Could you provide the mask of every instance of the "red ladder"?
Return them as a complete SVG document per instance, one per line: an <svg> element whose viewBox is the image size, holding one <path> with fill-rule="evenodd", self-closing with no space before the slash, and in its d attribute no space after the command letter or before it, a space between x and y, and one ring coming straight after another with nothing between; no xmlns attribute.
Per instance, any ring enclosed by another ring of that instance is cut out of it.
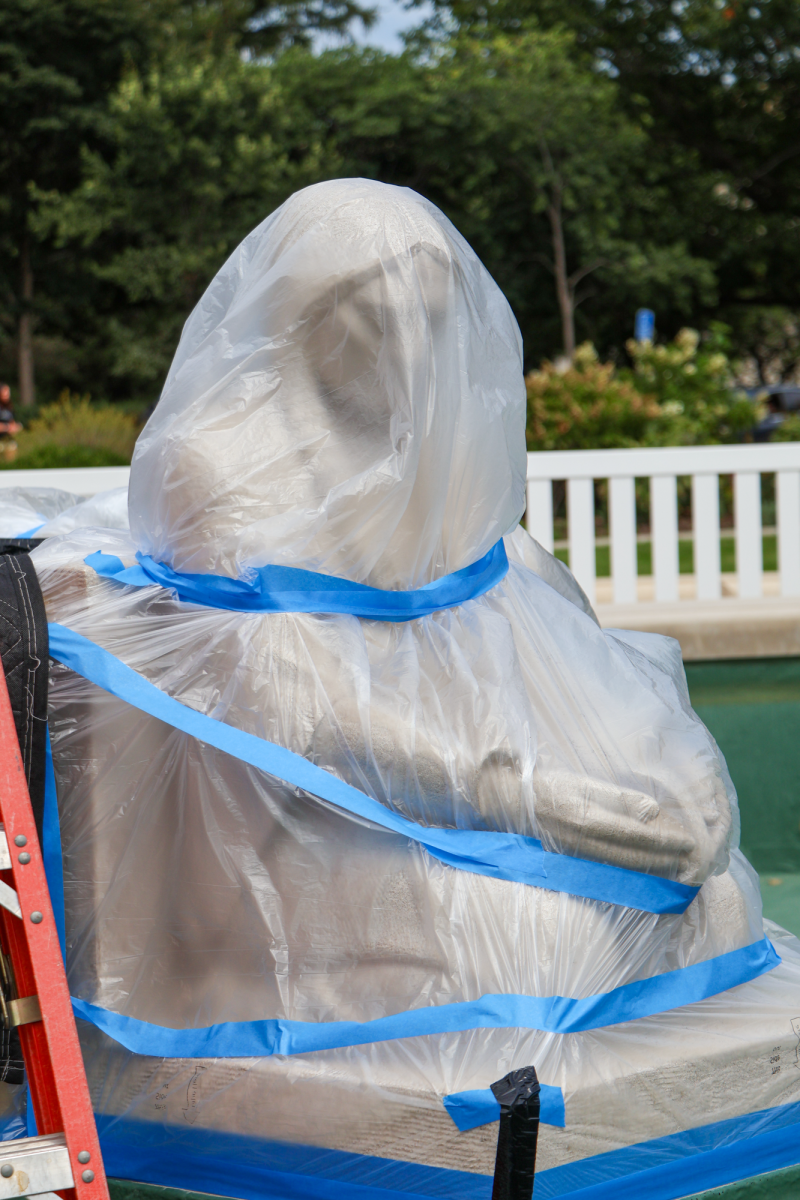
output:
<svg viewBox="0 0 800 1200"><path fill-rule="evenodd" d="M39 1136L0 1143L0 1200L57 1193L69 1200L108 1200L109 1195L82 1057L40 848L4 674L0 665L0 875L0 969L4 984L0 1007L6 1026L18 1028Z"/></svg>

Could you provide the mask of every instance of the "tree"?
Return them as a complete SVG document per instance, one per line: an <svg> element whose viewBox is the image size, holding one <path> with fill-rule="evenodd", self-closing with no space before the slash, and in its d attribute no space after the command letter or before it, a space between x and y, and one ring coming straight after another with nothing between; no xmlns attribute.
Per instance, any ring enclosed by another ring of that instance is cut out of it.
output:
<svg viewBox="0 0 800 1200"><path fill-rule="evenodd" d="M40 377L47 365L43 335L59 339L49 390L67 387L107 398L154 397L185 317L214 271L242 236L295 188L334 175L361 175L415 188L441 207L476 250L509 298L523 331L527 367L587 339L619 364L637 306L656 308L660 338L688 325L705 329L717 307L775 306L797 308L789 293L797 258L796 235L783 237L783 258L775 254L777 231L791 224L792 198L770 216L747 184L711 152L701 131L680 132L677 111L695 87L689 67L699 39L684 22L680 53L654 35L645 48L656 79L648 80L634 37L606 22L606 8L642 32L640 0L631 0L629 19L615 0L566 0L557 10L541 0L520 0L515 12L502 0L470 10L471 0L458 0L461 30L414 43L400 56L352 46L316 55L302 44L316 20L338 21L339 4L280 10L243 0L154 0L141 8L155 32L128 53L118 79L92 111L82 150L48 182L34 177L24 191L36 279ZM754 325L732 312L725 317L738 335ZM667 8L652 0L662 33L669 33ZM731 88L721 78L712 88L723 108ZM525 2L538 14L538 23L519 19ZM681 100L669 108L669 78ZM703 12L701 0L688 0L692 12Z"/></svg>
<svg viewBox="0 0 800 1200"><path fill-rule="evenodd" d="M366 7L353 0L283 0L282 4L261 0L159 0L159 12L177 42L218 54L233 49L245 51L254 56L272 55L290 46L310 47L315 33L338 33L347 39L352 23L357 20L367 29L375 22L375 9Z"/></svg>
<svg viewBox="0 0 800 1200"><path fill-rule="evenodd" d="M214 57L230 78L230 56L279 51L282 46L307 42L314 30L343 30L354 16L369 24L372 12L351 0L286 0L281 4L252 0L97 0L0 0L0 319L0 362L6 363L15 349L21 404L34 402L34 333L40 353L49 340L58 363L56 390L66 383L80 384L87 354L77 348L76 331L83 342L109 298L63 237L57 246L50 235L60 222L39 219L39 198L55 195L65 197L80 185L87 167L96 174L117 155L121 109L108 110L127 72L145 80L155 70L161 78L173 72L175 63L201 62L201 73ZM238 137L231 111L222 106L221 122L229 137ZM254 131L249 125L241 131L245 141ZM64 377L64 369L71 363L74 377Z"/></svg>
<svg viewBox="0 0 800 1200"><path fill-rule="evenodd" d="M503 34L491 39L456 43L452 58L452 87L464 93L474 92L473 113L485 151L496 145L501 157L493 166L493 176L513 174L532 215L544 213L549 230L550 254L537 253L553 277L561 325L563 353L571 360L575 349L575 309L580 300L579 285L602 266L615 268L626 255L620 198L634 160L645 152L646 138L641 125L626 118L618 105L615 84L575 58L572 36L555 31L533 31L512 38Z"/></svg>
<svg viewBox="0 0 800 1200"><path fill-rule="evenodd" d="M84 327L84 352L107 395L119 387L156 397L186 317L217 269L246 233L293 191L337 169L340 161L303 133L302 113L290 112L268 66L244 62L233 49L222 56L207 55L187 64L178 54L145 77L131 72L112 99L108 110L110 153L84 151L82 181L72 192L39 194L38 232L83 260L83 272L93 296L91 317Z"/></svg>
<svg viewBox="0 0 800 1200"><path fill-rule="evenodd" d="M80 146L97 138L102 124L102 106L107 93L119 79L124 63L140 54L149 31L134 0L0 0L0 176L3 180L2 211L4 232L0 244L0 289L4 292L5 328L17 336L20 399L25 406L34 402L33 333L38 250L31 228L31 186L70 188L80 180Z"/></svg>
<svg viewBox="0 0 800 1200"><path fill-rule="evenodd" d="M275 75L291 106L306 111L323 143L335 143L345 171L414 187L439 204L473 245L508 296L521 323L530 364L557 347L574 347L576 318L583 334L604 346L610 339L628 334L633 308L658 293L686 320L700 296L707 300L714 291L713 267L692 253L673 205L661 204L662 182L651 169L646 121L630 119L620 107L614 81L595 71L590 61L577 53L570 33L526 29L513 36L458 37L422 53L389 58L376 52L347 49L312 60L293 51L276 62Z"/></svg>
<svg viewBox="0 0 800 1200"><path fill-rule="evenodd" d="M646 111L650 119L648 157L668 209L682 221L682 240L691 256L712 263L726 319L735 327L746 323L748 306L797 306L797 264L800 257L800 142L793 117L800 107L800 7L795 0L541 0L434 0L436 15L427 28L428 37L441 41L451 37L453 28L483 39L503 32L515 37L527 21L535 20L543 29L568 27L574 33L574 52L581 61L593 62L617 81L620 100L633 118ZM706 288L706 300L694 314L693 322L707 321L720 301ZM665 312L663 303L658 307L666 325L676 326L680 314Z"/></svg>

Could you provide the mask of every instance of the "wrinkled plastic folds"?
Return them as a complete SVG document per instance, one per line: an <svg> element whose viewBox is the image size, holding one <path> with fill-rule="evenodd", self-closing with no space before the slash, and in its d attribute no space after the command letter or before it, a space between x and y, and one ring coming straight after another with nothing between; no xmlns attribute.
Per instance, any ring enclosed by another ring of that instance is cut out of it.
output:
<svg viewBox="0 0 800 1200"><path fill-rule="evenodd" d="M83 527L96 527L122 529L128 529L128 489L124 487L106 490L85 498L53 487L36 487L0 487L0 536L14 538L29 536L40 538L58 536Z"/></svg>
<svg viewBox="0 0 800 1200"><path fill-rule="evenodd" d="M50 519L67 509L81 502L81 497L60 489L48 487L18 487L0 487L0 537L16 538L38 529Z"/></svg>
<svg viewBox="0 0 800 1200"><path fill-rule="evenodd" d="M431 857L419 843L323 801L128 704L59 663L52 664L50 725L63 847L68 972L72 994L88 1005L171 1030L199 1030L224 1022L363 1022L494 995L585 999L708 963L758 945L764 937L757 877L739 852L735 791L713 738L691 710L677 642L648 634L601 630L574 578L521 529L525 475L525 403L519 333L506 301L469 247L437 209L411 192L365 181L334 181L301 191L253 232L220 271L187 323L160 402L137 443L130 480L130 530L79 526L33 551L50 619L101 646L169 696L217 721L292 751L412 822L436 829L502 831L540 839L545 849L701 888L685 912L657 914L457 869ZM771 1075L764 1042L791 1036L790 998L800 976L797 945L788 938L775 969L695 1004L581 1033L471 1028L342 1048L256 1058L158 1059L132 1053L95 1026L82 1027L89 1082L111 1145L130 1126L130 1143L186 1146L189 1125L221 1138L256 1139L263 1170L296 1172L348 1186L373 1164L384 1188L428 1194L411 1168L454 1173L430 1195L489 1195L497 1125L458 1132L442 1104L444 1095L485 1088L510 1070L530 1065L565 1097L566 1129L542 1126L537 1175L659 1136L800 1099L794 1075ZM99 550L133 567L138 551L178 572L249 579L261 566L294 566L389 590L416 589L477 562L502 537L511 566L498 586L471 601L401 625L329 613L239 613L186 602L156 583L135 587L98 576L83 560ZM738 1070L754 1082L746 1096L731 1081Z"/></svg>

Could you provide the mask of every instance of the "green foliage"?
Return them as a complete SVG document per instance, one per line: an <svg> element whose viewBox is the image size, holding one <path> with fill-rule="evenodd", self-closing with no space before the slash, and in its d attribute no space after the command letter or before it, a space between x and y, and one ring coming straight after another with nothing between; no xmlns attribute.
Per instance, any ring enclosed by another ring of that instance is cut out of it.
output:
<svg viewBox="0 0 800 1200"><path fill-rule="evenodd" d="M356 19L367 29L374 23L375 9L363 6L355 0L316 0L315 4L304 0L284 0L279 4L263 0L160 0L157 9L173 37L184 45L198 46L218 52L234 49L259 55L272 54L286 46L311 46L313 34L319 32L347 34L349 25Z"/></svg>
<svg viewBox="0 0 800 1200"><path fill-rule="evenodd" d="M678 231L691 255L710 263L729 322L736 324L734 308L796 304L797 265L800 254L800 155L793 116L800 108L800 7L795 0L769 0L755 5L717 0L491 0L433 0L440 19L429 23L429 31L440 40L457 31L488 39L502 31L513 37L524 23L534 20L543 28L570 28L574 33L577 53L615 77L622 106L632 114L646 117L649 139L647 160L656 185L655 202L643 226L629 230L634 240L662 242L656 231ZM668 292L655 302L662 330L673 332L679 315ZM693 299L692 323L702 327L713 314L715 298L698 296Z"/></svg>
<svg viewBox="0 0 800 1200"><path fill-rule="evenodd" d="M468 99L470 122L470 165L474 168L462 186L466 202L493 213L502 212L512 197L517 216L517 236L535 246L535 260L552 278L561 307L562 347L572 353L572 313L590 276L599 272L600 279L630 268L630 260L636 259L642 282L648 275L649 257L626 238L625 219L630 187L647 140L641 123L627 117L618 102L616 84L576 57L573 36L562 30L533 30L481 39L457 39L446 50L439 68L447 69L454 94ZM691 274L691 264L684 261L684 279Z"/></svg>
<svg viewBox="0 0 800 1200"><path fill-rule="evenodd" d="M576 350L572 366L563 371L549 361L526 376L528 403L527 443L530 450L613 448L661 444L669 437L670 419L666 418L652 395L644 394L632 383L620 378L612 363L601 364L593 345L586 343Z"/></svg>
<svg viewBox="0 0 800 1200"><path fill-rule="evenodd" d="M782 305L768 306L751 306L739 309L732 309L730 315L734 326L732 332L734 344L741 355L746 356L756 369L757 379L753 383L768 384L778 384L800 377L800 312Z"/></svg>
<svg viewBox="0 0 800 1200"><path fill-rule="evenodd" d="M81 180L81 147L101 143L107 97L118 81L125 64L141 57L151 29L147 8L131 0L0 0L0 273L0 363L13 362L18 322L26 311L46 320L48 337L62 332L63 297L71 292L71 277L61 276L46 247L31 235L32 187L71 189ZM47 270L49 287L39 297L39 273Z"/></svg>
<svg viewBox="0 0 800 1200"><path fill-rule="evenodd" d="M509 298L520 323L530 367L561 347L561 331L553 273L554 253L550 208L561 205L568 274L578 309L579 329L599 345L622 341L638 304L658 301L688 316L699 302L714 302L716 283L712 263L693 255L685 230L663 190L661 177L673 171L650 163L646 114L632 119L620 105L617 85L577 52L573 35L561 28L545 31L531 27L483 39L460 36L436 46L431 55L391 57L374 52L345 49L316 57L292 52L276 62L273 77L306 131L309 118L323 144L337 149L343 174L371 176L418 189L440 206L470 241Z"/></svg>
<svg viewBox="0 0 800 1200"><path fill-rule="evenodd" d="M46 444L23 455L17 455L13 461L0 463L0 469L34 469L79 468L129 465L130 459L113 451L95 447L87 447L78 445L62 446Z"/></svg>
<svg viewBox="0 0 800 1200"><path fill-rule="evenodd" d="M690 0L436 0L439 15L401 56L347 46L320 55L307 48L315 30L343 31L350 19L370 19L358 0L149 0L0 0L0 376L15 377L16 329L23 310L32 309L38 378L45 398L68 386L110 399L155 399L184 321L208 281L239 240L297 187L336 175L363 175L414 187L440 205L474 246L509 298L522 328L528 368L559 352L563 342L553 269L557 264L554 212L563 233L566 289L575 308L578 336L618 363L637 306L656 309L660 337L670 339L684 325L705 329L721 311L732 327L736 355L753 358L762 377L798 371L796 282L800 256L800 155L792 115L800 109L800 9L794 0L767 0L757 7ZM712 394L701 414L698 400L672 397L684 406L681 439L741 437L737 412L718 412L723 386L708 378ZM35 297L21 298L21 247L28 242ZM704 372L705 343L694 365Z"/></svg>
<svg viewBox="0 0 800 1200"><path fill-rule="evenodd" d="M709 444L742 441L763 413L734 384L734 368L728 356L728 330L717 323L703 341L693 329L682 329L671 344L661 345L630 340L626 345L634 364L633 379L637 386L652 392L656 397L663 413L672 419L671 444Z"/></svg>
<svg viewBox="0 0 800 1200"><path fill-rule="evenodd" d="M774 442L796 442L800 441L800 414L793 412L788 414L783 422L773 433L770 440Z"/></svg>
<svg viewBox="0 0 800 1200"><path fill-rule="evenodd" d="M18 455L12 465L18 469L32 467L126 465L130 462L139 427L135 417L114 407L93 405L88 396L77 396L65 391L57 403L43 407L38 414L17 437Z"/></svg>
<svg viewBox="0 0 800 1200"><path fill-rule="evenodd" d="M703 340L691 329L682 329L669 345L628 342L634 368L617 371L612 363L601 364L594 347L587 343L577 349L572 366L564 370L549 362L527 375L528 413L527 440L529 450L612 448L643 446L711 444L745 440L761 415L759 407L733 386L733 368L727 353L726 328L718 326Z"/></svg>
<svg viewBox="0 0 800 1200"><path fill-rule="evenodd" d="M97 311L89 349L105 378L157 391L167 369L184 321L216 270L249 230L297 188L316 180L323 172L322 153L312 136L301 145L301 130L266 67L252 68L233 51L220 58L204 57L194 62L171 61L145 78L131 71L109 103L113 154L85 151L82 184L70 193L39 193L38 233L55 237L58 247L82 247ZM334 173L339 159L329 154L326 164Z"/></svg>

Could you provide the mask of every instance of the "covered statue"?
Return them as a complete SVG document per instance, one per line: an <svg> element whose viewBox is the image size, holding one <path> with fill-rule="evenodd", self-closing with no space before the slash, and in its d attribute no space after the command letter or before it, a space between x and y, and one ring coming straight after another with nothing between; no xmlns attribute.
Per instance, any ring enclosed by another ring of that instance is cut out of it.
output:
<svg viewBox="0 0 800 1200"><path fill-rule="evenodd" d="M791 1042L800 1007L800 944L775 926L765 935L757 876L739 851L736 795L715 741L691 709L678 644L660 636L602 629L571 573L524 532L526 404L520 334L507 301L464 239L434 206L408 189L344 179L301 190L253 231L220 270L187 322L161 397L135 448L129 491L130 530L82 524L49 538L32 553L50 624L50 742L61 844L67 967L109 1174L238 1197L415 1195L489 1200L499 1113L486 1089L508 1071L534 1065L543 1089L535 1195L644 1196L640 1173L684 1180L728 1143L772 1135L800 1102L800 1070L771 1071L771 1048Z"/></svg>

